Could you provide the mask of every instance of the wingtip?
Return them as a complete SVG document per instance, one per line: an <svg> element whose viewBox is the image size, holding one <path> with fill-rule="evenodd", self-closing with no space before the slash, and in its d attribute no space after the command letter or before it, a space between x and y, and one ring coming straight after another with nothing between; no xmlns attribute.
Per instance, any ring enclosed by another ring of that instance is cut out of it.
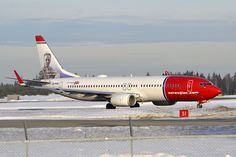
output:
<svg viewBox="0 0 236 157"><path fill-rule="evenodd" d="M19 85L24 86L22 85L26 85L25 84L22 78L21 78L16 70L13 70L14 72Z"/></svg>

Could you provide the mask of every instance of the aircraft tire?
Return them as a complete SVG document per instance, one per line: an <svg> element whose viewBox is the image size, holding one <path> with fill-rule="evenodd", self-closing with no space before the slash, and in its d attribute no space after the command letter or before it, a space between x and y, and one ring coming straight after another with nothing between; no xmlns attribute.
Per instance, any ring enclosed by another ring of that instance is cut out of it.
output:
<svg viewBox="0 0 236 157"><path fill-rule="evenodd" d="M114 106L110 103L109 102L106 106L106 109L116 109L116 106Z"/></svg>
<svg viewBox="0 0 236 157"><path fill-rule="evenodd" d="M130 108L133 108L140 107L140 105L141 104L137 103L133 106L130 106Z"/></svg>
<svg viewBox="0 0 236 157"><path fill-rule="evenodd" d="M197 108L203 108L203 105L199 104L198 103Z"/></svg>

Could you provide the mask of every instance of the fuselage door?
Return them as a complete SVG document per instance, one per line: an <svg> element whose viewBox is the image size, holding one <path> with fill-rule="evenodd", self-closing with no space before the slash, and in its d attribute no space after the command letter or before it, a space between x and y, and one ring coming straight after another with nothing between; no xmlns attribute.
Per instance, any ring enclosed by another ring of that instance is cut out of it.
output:
<svg viewBox="0 0 236 157"><path fill-rule="evenodd" d="M193 80L189 80L187 84L187 92L192 92L193 84L194 81Z"/></svg>
<svg viewBox="0 0 236 157"><path fill-rule="evenodd" d="M63 82L61 82L63 81L59 82L59 88L63 88Z"/></svg>

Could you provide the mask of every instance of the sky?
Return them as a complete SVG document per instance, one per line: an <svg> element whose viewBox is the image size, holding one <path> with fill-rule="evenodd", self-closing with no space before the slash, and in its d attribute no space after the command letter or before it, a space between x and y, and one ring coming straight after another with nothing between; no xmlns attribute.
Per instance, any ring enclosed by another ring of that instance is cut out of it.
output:
<svg viewBox="0 0 236 157"><path fill-rule="evenodd" d="M131 0L71 0L65 1L47 0L20 0L9 0L1 2L0 9L0 82L7 82L4 76L12 76L12 69L17 69L25 78L31 78L38 74L39 68L39 62L35 45L34 35L41 34L45 37L57 56L63 67L70 71L78 73L82 75L90 74L127 75L131 74L138 75L144 75L148 72L155 75L160 75L166 70L177 72L183 72L187 70L192 70L206 73L204 74L215 72L223 74L236 72L234 62L236 46L236 0L230 0Z"/></svg>

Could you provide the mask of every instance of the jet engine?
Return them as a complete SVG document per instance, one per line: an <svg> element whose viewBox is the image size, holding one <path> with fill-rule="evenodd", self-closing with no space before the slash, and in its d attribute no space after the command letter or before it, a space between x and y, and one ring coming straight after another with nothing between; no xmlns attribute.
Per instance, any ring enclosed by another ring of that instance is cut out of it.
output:
<svg viewBox="0 0 236 157"><path fill-rule="evenodd" d="M130 94L118 94L116 95L112 95L111 100L110 98L110 103L114 106L134 106L136 103L136 99L134 95Z"/></svg>
<svg viewBox="0 0 236 157"><path fill-rule="evenodd" d="M177 102L173 101L153 101L152 103L157 106L170 106L175 104Z"/></svg>

